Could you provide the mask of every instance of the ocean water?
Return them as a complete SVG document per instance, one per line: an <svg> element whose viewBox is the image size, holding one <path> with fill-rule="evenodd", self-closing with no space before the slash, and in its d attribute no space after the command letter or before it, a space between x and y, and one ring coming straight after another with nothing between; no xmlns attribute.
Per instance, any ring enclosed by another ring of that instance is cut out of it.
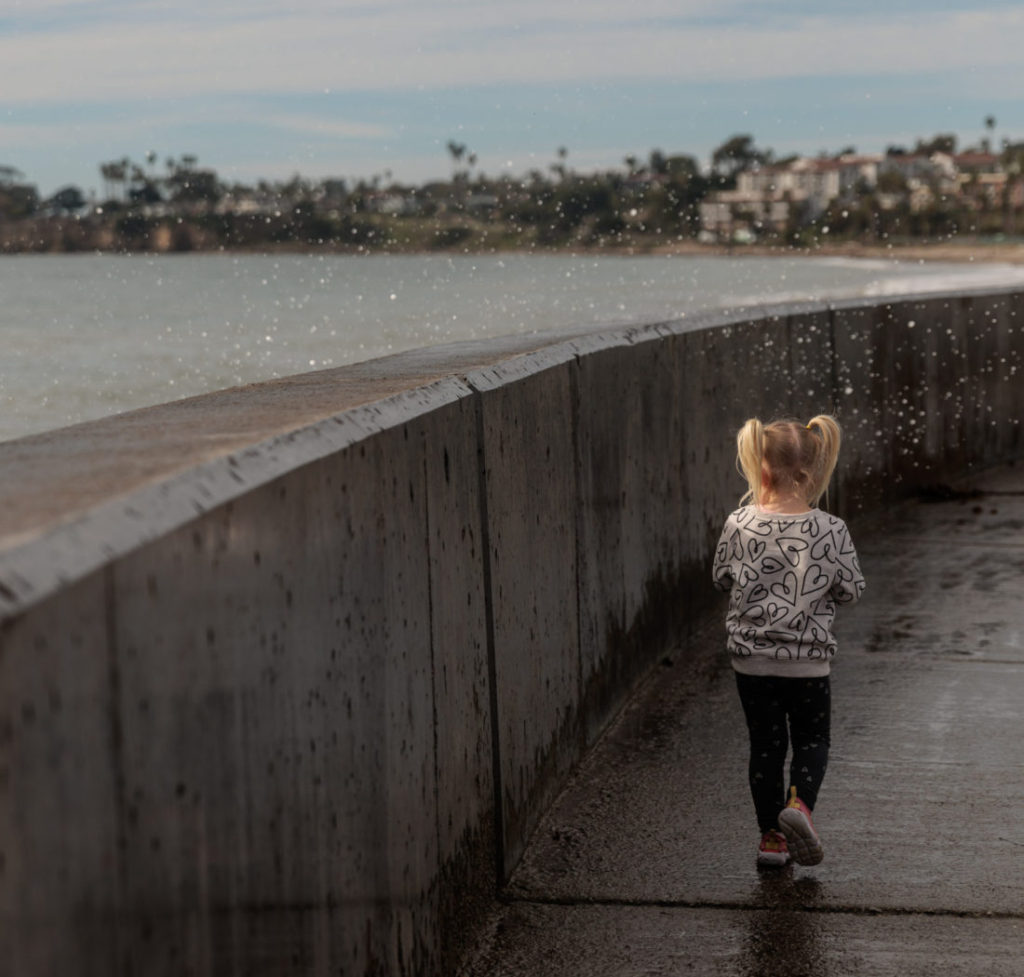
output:
<svg viewBox="0 0 1024 977"><path fill-rule="evenodd" d="M624 257L548 255L454 256L221 255L150 256L0 256L0 440L7 440L139 407L232 386L365 360L403 350L457 340L546 331L568 326L651 321L715 309L745 307L768 301L893 294L1024 281L1024 269L1007 265L962 265L825 258L676 256Z"/></svg>

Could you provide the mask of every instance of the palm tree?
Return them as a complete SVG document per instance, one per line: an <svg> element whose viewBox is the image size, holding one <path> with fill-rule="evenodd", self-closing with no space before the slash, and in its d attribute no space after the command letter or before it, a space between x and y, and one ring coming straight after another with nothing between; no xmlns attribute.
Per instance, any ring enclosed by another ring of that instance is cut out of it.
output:
<svg viewBox="0 0 1024 977"><path fill-rule="evenodd" d="M467 148L465 144L452 141L447 142L447 149L453 160L453 164L457 167L466 151Z"/></svg>
<svg viewBox="0 0 1024 977"><path fill-rule="evenodd" d="M113 168L114 164L110 163L102 163L99 167L104 186L104 199L108 199L112 198Z"/></svg>
<svg viewBox="0 0 1024 977"><path fill-rule="evenodd" d="M129 157L125 156L119 161L119 178L122 185L122 200L128 200L132 174L132 162Z"/></svg>
<svg viewBox="0 0 1024 977"><path fill-rule="evenodd" d="M566 161L568 154L568 149L563 146L557 148L558 162L551 165L550 169L559 177L560 181L565 181L567 173Z"/></svg>
<svg viewBox="0 0 1024 977"><path fill-rule="evenodd" d="M130 161L126 159L111 161L100 165L100 171L105 187L105 196L108 201L115 198L115 185L124 184L128 178L128 168Z"/></svg>
<svg viewBox="0 0 1024 977"><path fill-rule="evenodd" d="M989 134L984 141L984 148L987 152L991 150L991 136L994 132L996 124L995 116L989 115L985 117L984 123L985 127Z"/></svg>

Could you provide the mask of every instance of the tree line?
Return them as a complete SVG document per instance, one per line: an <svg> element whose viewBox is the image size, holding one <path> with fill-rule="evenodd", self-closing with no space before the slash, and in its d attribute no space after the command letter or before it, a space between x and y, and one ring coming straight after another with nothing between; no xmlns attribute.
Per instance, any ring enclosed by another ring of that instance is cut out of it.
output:
<svg viewBox="0 0 1024 977"><path fill-rule="evenodd" d="M0 251L175 251L217 249L325 249L343 251L499 250L537 248L618 248L643 251L697 238L701 231L700 205L713 192L734 188L742 172L792 161L756 144L752 136L743 134L728 138L712 152L707 169L692 155L651 150L645 157L626 155L621 166L590 174L573 171L568 150L559 146L550 164L519 176L488 176L475 153L464 143L449 141L446 147L452 170L448 179L415 185L397 182L388 170L369 178L308 180L298 175L285 182L228 183L190 154L159 160L154 152L139 160L124 158L99 164L103 192L94 200L70 184L46 199L13 167L0 165ZM983 226L976 213L958 212L956 202L942 201L941 221L911 220L910 207L890 206L879 216L875 188L864 188L827 216L833 240L878 235L883 216L888 238L1000 230L1004 212ZM956 152L956 137L942 134L907 147L889 146L888 155ZM779 245L805 245L811 239L805 222L768 236ZM1006 165L1020 167L1021 147L1003 144ZM987 138L976 150L989 150ZM834 156L854 152L848 146Z"/></svg>

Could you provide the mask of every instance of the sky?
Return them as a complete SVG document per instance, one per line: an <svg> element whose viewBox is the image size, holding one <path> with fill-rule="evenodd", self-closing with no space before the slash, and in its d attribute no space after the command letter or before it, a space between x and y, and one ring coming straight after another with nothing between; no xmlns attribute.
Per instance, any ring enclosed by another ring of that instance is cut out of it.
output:
<svg viewBox="0 0 1024 977"><path fill-rule="evenodd" d="M870 153L943 133L955 133L962 149L983 139L1024 141L1024 4L999 0L788 0L173 0L0 0L0 166L13 166L46 197L65 185L101 192L100 164L126 157L166 173L166 160L190 155L228 182L326 178L395 180L414 184L452 175L448 142L462 143L477 157L477 171L493 176L548 169L564 147L568 167L581 172L623 167L626 156L687 153L706 165L713 150L735 134L748 134L776 155L834 153L848 146Z"/></svg>

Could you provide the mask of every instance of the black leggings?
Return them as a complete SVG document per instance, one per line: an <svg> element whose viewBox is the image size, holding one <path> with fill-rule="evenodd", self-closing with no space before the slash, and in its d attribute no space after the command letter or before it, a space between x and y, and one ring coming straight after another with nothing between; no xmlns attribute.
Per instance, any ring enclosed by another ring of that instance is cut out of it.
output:
<svg viewBox="0 0 1024 977"><path fill-rule="evenodd" d="M830 677L790 678L770 676L754 676L736 673L737 685L750 736L749 780L759 827L762 832L776 828L778 814L786 804L785 764L790 738L793 744L793 754L790 766L790 784L797 787L798 796L810 809L814 808L827 765L830 743Z"/></svg>

